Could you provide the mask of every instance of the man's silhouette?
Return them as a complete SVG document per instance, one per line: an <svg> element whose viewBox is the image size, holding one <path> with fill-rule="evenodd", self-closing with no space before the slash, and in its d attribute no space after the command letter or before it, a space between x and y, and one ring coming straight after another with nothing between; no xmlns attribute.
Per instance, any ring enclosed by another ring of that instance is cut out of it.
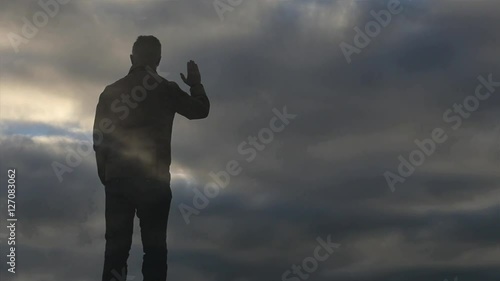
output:
<svg viewBox="0 0 500 281"><path fill-rule="evenodd" d="M144 281L155 281L166 280L167 263L166 231L172 194L170 189L171 137L174 114L178 113L190 119L201 119L208 116L210 104L203 87L198 67L194 61L189 61L187 65L188 73L186 78L182 73L181 78L190 88L190 95L183 91L176 83L167 80L156 73L161 57L161 45L158 39L153 36L139 36L133 46L131 58L132 65L127 76L106 87L100 96L96 111L94 126L94 143L99 177L105 188L105 199L106 241L104 267L102 277L103 281L117 281L126 280L127 270L127 261L132 240L134 215L136 211L140 221L141 233L144 254L142 268Z"/></svg>

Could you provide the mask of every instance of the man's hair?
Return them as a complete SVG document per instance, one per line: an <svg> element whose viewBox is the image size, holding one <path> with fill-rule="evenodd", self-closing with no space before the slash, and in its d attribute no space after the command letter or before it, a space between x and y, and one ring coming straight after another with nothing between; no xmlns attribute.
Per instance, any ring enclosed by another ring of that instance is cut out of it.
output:
<svg viewBox="0 0 500 281"><path fill-rule="evenodd" d="M142 35L137 38L134 44L132 50L132 54L138 59L145 62L155 62L161 55L161 44L159 40L155 36L149 35L146 36Z"/></svg>

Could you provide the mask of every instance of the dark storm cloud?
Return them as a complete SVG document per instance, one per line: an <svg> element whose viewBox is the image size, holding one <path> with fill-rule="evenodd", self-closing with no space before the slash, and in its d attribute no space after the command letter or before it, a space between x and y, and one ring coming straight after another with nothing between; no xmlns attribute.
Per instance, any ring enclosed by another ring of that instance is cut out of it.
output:
<svg viewBox="0 0 500 281"><path fill-rule="evenodd" d="M494 1L404 1L405 10L348 65L338 45L343 41L352 42L354 26L362 27L371 19L370 10L384 9L385 1L359 1L347 11L345 28L323 29L314 24L325 18L314 16L319 11L331 11L331 17L341 17L342 1L285 1L281 3L245 1L220 22L211 1L148 1L140 8L133 2L100 4L74 1L65 6L60 15L36 36L3 72L10 77L22 77L28 85L50 85L51 81L41 80L34 67L49 68L75 88L74 92L51 93L72 96L78 101L80 114L63 127L20 120L3 122L2 155L2 165L18 167L20 177L19 206L24 219L22 230L25 246L21 246L26 274L54 273L48 280L67 280L76 275L84 280L95 279L100 269L103 246L103 189L98 182L92 154L60 183L51 168L52 161L65 161L65 147L76 145L65 139L42 143L32 136L82 138L81 133L73 133L79 119L93 117L99 90L127 73L130 48L137 34L157 34L163 45L163 61L160 69L172 73L168 78L179 82L178 72L185 71L185 60L192 58L198 62L212 102L212 112L209 119L193 123L177 117L173 142L174 164L187 170L197 182L189 185L181 180L173 180L174 196L169 227L170 257L173 280L181 280L183 270L205 280L279 280L284 271L312 254L316 237L329 236L342 247L311 276L311 280L454 280L496 280L498 275L498 217L497 158L480 159L477 165L466 165L473 158L452 148L474 152L474 147L461 143L463 139L492 129L498 123L492 118L500 100L492 95L463 125L464 131L450 132L450 140L441 147L403 184L391 193L382 175L385 170L397 168L399 154L406 155L415 148L413 140L429 137L428 128L448 126L442 120L443 111L474 92L478 76L493 73L494 80L500 80L496 55L499 5ZM222 171L229 160L239 160L244 170L186 226L178 209L180 203L192 204L192 187L202 189L210 171ZM297 117L252 161L247 163L237 150L239 144L269 124L273 107L281 110L285 106ZM7 10L17 13L11 19L31 14L37 7L8 3ZM139 276L140 244L133 244L131 270ZM47 53L42 47L51 40L54 48ZM13 56L12 50L1 49L2 55ZM62 233L58 242L49 230ZM305 17L310 8L314 6L313 16ZM72 265L71 269L60 266L64 261ZM22 280L40 280L36 276Z"/></svg>

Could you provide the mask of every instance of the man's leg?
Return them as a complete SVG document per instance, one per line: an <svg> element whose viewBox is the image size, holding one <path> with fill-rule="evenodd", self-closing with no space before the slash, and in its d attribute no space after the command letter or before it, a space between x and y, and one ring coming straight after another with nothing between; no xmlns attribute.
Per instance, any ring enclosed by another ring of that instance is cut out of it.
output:
<svg viewBox="0 0 500 281"><path fill-rule="evenodd" d="M137 215L140 219L141 233L144 255L143 259L142 272L144 277L144 281L162 281L166 280L167 268L167 256L166 233L169 212L172 195L169 184L159 182L155 181L145 180L141 190L137 210Z"/></svg>
<svg viewBox="0 0 500 281"><path fill-rule="evenodd" d="M128 195L130 188L126 180L115 180L105 186L105 191L106 195L105 206L106 233L105 234L106 242L104 267L102 277L102 281L125 281L127 276L127 261L132 242L133 228L133 222L135 214L135 206L130 200Z"/></svg>

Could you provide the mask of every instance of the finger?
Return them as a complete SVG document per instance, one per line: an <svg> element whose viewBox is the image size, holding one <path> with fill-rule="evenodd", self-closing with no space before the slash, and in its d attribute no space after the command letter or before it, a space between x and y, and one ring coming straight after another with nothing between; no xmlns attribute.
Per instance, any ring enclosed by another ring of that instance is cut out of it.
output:
<svg viewBox="0 0 500 281"><path fill-rule="evenodd" d="M180 73L181 78L185 83L187 81L186 78L183 73Z"/></svg>
<svg viewBox="0 0 500 281"><path fill-rule="evenodd" d="M196 70L196 66L195 68L194 62L191 61L190 64L189 69L189 73L194 73Z"/></svg>

